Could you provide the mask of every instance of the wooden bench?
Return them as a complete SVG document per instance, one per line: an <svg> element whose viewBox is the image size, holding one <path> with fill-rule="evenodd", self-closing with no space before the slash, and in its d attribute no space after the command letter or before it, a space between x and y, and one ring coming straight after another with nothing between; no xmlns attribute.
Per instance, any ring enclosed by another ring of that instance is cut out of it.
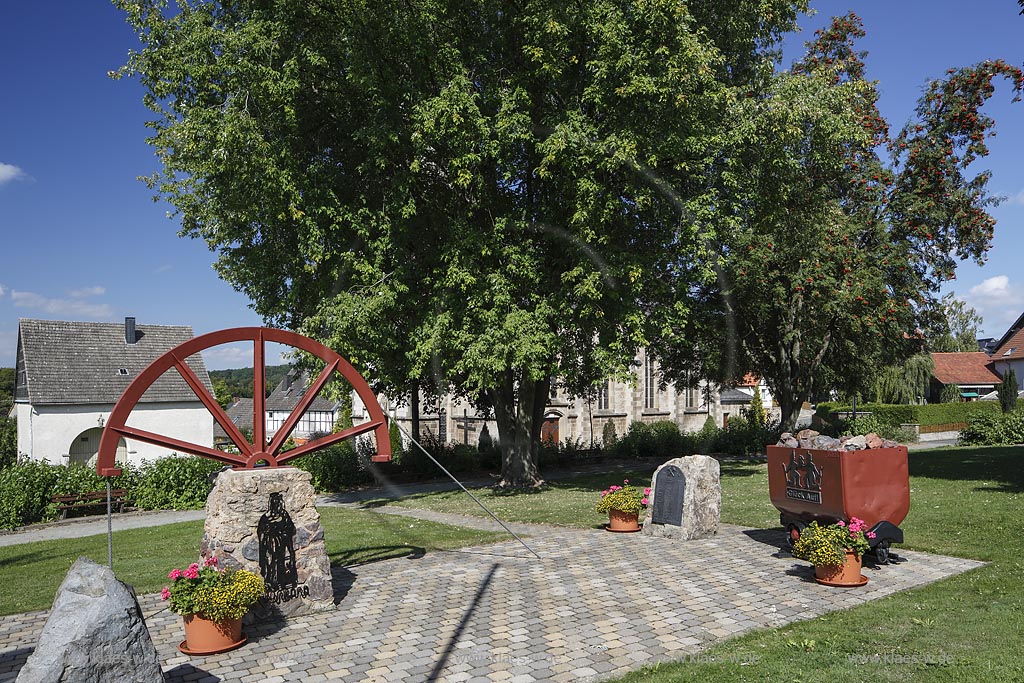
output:
<svg viewBox="0 0 1024 683"><path fill-rule="evenodd" d="M93 507L105 510L107 498L107 492L103 490L72 495L54 496L50 499L56 504L60 519L65 519L69 510L74 510ZM122 512L133 502L127 499L127 489L111 489L111 510L115 512Z"/></svg>

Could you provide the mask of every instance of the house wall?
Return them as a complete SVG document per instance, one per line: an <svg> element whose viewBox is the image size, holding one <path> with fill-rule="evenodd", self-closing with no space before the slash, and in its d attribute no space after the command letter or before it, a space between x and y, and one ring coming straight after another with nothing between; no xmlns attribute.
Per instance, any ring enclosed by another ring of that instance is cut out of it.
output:
<svg viewBox="0 0 1024 683"><path fill-rule="evenodd" d="M66 464L73 443L88 431L99 427L101 418L106 423L114 404L33 406L21 402L17 407L19 455L56 464ZM129 426L209 447L213 446L213 417L200 402L181 402L177 403L144 403L136 406L127 422ZM128 439L127 444L127 461L132 464L167 456L171 453L170 449Z"/></svg>
<svg viewBox="0 0 1024 683"><path fill-rule="evenodd" d="M1024 359L1002 360L998 360L994 359L993 365L996 372L1000 377L1004 377L1012 367L1018 384L1019 389L1024 388Z"/></svg>
<svg viewBox="0 0 1024 683"><path fill-rule="evenodd" d="M291 434L293 436L307 438L316 433L332 433L337 415L331 411L307 411L297 423ZM272 411L267 410L266 415L266 431L269 436L273 436L291 414L287 411L278 410Z"/></svg>
<svg viewBox="0 0 1024 683"><path fill-rule="evenodd" d="M677 392L673 384L668 384L664 390L654 387L653 405L645 406L645 357L638 357L637 381L633 383L609 381L607 408L600 407L596 400L570 399L561 389L548 400L544 418L558 423L558 437L561 442L569 440L577 441L582 448L601 444L605 423L614 422L618 438L624 436L634 420L649 423L666 420L676 423L682 431L698 431L704 426L709 414L719 427L723 426L723 410L730 413L730 407L723 408L718 402L718 393L712 390L708 402L704 385L688 396L687 391ZM444 409L443 417L438 411L421 409L421 437L443 434L447 442L477 444L484 421L469 403L451 396L445 396L438 407ZM408 403L392 411L392 401L386 395L377 397L389 418L395 415L403 429L411 432L411 415ZM353 422L358 425L368 419L365 408L357 395L353 391ZM497 423L493 419L485 421L492 439L498 440ZM470 428L468 433L462 428L467 422ZM731 409L732 414L739 414L739 409Z"/></svg>

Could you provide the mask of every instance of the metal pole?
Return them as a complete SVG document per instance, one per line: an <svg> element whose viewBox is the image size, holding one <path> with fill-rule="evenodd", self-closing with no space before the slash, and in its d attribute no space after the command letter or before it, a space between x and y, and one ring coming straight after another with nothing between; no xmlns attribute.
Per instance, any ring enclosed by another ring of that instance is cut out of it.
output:
<svg viewBox="0 0 1024 683"><path fill-rule="evenodd" d="M525 548L538 559L543 559L499 518L491 511L471 492L442 465L408 432L395 419L394 422L400 431L414 444L436 465L467 494L500 525Z"/></svg>
<svg viewBox="0 0 1024 683"><path fill-rule="evenodd" d="M107 529L108 551L108 564L111 570L113 570L112 539L112 514L111 491L111 485L110 478L106 477L107 511Z"/></svg>

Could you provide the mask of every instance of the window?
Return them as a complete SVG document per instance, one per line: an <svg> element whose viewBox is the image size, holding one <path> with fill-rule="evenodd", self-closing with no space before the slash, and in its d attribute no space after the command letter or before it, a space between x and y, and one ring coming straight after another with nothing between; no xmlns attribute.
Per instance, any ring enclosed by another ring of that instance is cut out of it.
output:
<svg viewBox="0 0 1024 683"><path fill-rule="evenodd" d="M646 356L644 366L644 409L656 409L657 383L657 374L654 357Z"/></svg>
<svg viewBox="0 0 1024 683"><path fill-rule="evenodd" d="M696 409L700 407L699 392L698 388L686 388L686 408Z"/></svg>
<svg viewBox="0 0 1024 683"><path fill-rule="evenodd" d="M117 373L121 376L128 376L130 371L126 368L119 368Z"/></svg>
<svg viewBox="0 0 1024 683"><path fill-rule="evenodd" d="M609 380L605 380L600 386L598 390L597 401L597 410L609 410L610 403L609 396Z"/></svg>

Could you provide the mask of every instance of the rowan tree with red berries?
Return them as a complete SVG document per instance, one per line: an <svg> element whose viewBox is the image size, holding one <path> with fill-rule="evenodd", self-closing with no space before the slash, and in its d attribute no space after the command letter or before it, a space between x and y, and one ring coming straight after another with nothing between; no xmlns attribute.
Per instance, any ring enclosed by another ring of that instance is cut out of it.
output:
<svg viewBox="0 0 1024 683"><path fill-rule="evenodd" d="M998 60L952 70L929 84L916 109L914 119L894 135L877 108L877 84L865 78L865 53L856 50L856 40L864 35L860 19L852 12L817 32L804 57L790 71L774 74L764 91L738 96L735 110L736 136L722 176L720 208L730 228L717 230L718 278L692 296L702 302L701 312L666 333L672 349L663 359L672 380L706 376L727 383L752 371L764 377L782 411L783 426L793 428L802 404L832 388L847 393L865 389L879 365L897 362L920 350L916 330L936 309L939 287L954 277L959 260L983 261L991 243L995 221L987 210L998 201L987 192L988 172L970 175L969 164L989 154L984 140L993 133L994 121L980 111L999 76L1011 80L1014 100L1020 99L1024 78L1020 69Z"/></svg>

